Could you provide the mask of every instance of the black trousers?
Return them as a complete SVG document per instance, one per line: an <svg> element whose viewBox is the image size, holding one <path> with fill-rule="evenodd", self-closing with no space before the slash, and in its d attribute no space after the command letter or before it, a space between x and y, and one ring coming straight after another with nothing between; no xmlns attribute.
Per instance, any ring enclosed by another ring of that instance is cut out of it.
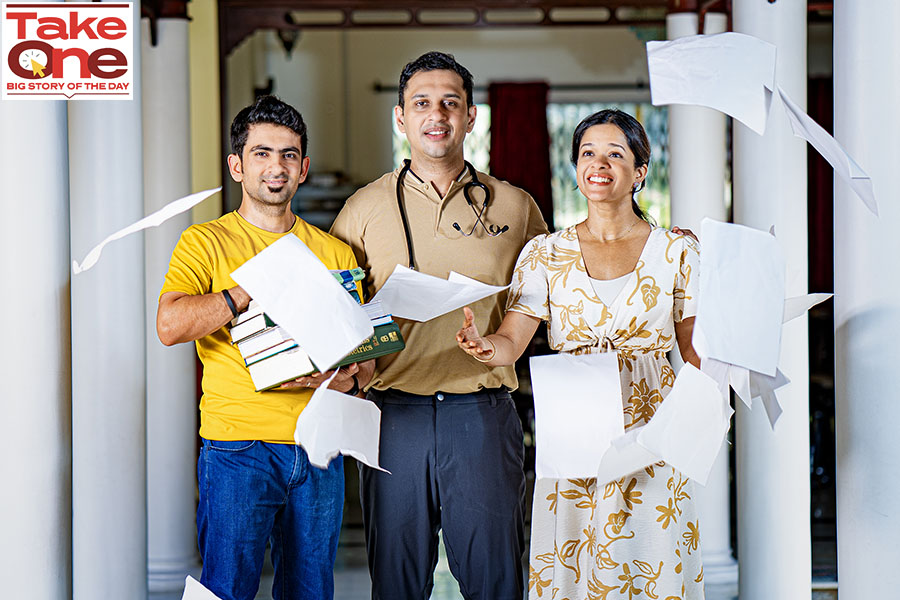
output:
<svg viewBox="0 0 900 600"><path fill-rule="evenodd" d="M438 554L438 531L442 529L450 570L459 583L464 598L474 600L522 600L524 592L522 560L525 551L523 445L522 426L509 393L504 390L485 390L472 394L438 393L432 396L420 396L392 390L370 391L368 397L382 408L379 462L391 475L360 465L361 497L373 600L421 600L430 597Z"/></svg>

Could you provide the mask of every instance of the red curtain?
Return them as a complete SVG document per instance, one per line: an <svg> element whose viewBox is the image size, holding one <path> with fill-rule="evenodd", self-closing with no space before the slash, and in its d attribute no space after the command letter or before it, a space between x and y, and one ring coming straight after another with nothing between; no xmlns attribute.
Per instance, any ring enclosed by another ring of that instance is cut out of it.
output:
<svg viewBox="0 0 900 600"><path fill-rule="evenodd" d="M547 124L546 111L549 88L547 82L525 82L521 83L492 83L489 87L489 104L491 108L491 136L490 167L491 175L526 190L533 196L548 226L553 230L553 212L551 186L550 139Z"/></svg>

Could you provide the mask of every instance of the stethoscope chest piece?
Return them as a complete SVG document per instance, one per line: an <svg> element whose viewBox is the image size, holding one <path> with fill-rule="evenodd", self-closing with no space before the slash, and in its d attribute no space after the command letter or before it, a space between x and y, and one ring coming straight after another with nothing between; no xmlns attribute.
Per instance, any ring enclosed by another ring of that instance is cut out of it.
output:
<svg viewBox="0 0 900 600"><path fill-rule="evenodd" d="M475 222L468 232L464 231L457 221L451 225L454 229L466 237L472 236L480 225L488 236L495 237L510 229L508 225L499 226L485 223L484 216L490 202L491 196L489 188L478 179L476 169L466 160L465 165L472 179L464 185L463 192L467 203L475 215ZM404 231L407 248L410 269L416 270L410 229L404 204L402 186L405 175L410 170L411 160L405 159L397 180L396 189L396 197ZM483 200L480 209L472 196L472 191L477 188L483 195Z"/></svg>

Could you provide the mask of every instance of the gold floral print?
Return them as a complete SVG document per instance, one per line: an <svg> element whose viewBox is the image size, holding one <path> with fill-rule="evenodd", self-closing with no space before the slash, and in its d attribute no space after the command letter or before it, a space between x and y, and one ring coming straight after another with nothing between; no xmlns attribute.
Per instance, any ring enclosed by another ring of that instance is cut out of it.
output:
<svg viewBox="0 0 900 600"><path fill-rule="evenodd" d="M609 593L618 589L618 585L608 586L606 585L598 578L596 573L592 573L591 579L587 582L588 590L587 600L608 600Z"/></svg>
<svg viewBox="0 0 900 600"><path fill-rule="evenodd" d="M573 501L578 500L574 507L581 509L590 509L590 518L593 519L593 512L596 506L595 496L596 490L596 479L592 478L590 479L572 479L566 480L575 487L559 492L559 495L568 500Z"/></svg>
<svg viewBox="0 0 900 600"><path fill-rule="evenodd" d="M550 302L551 307L558 309L560 318L566 322L568 331L565 338L569 341L588 342L586 341L596 340L596 336L592 332L588 324L583 317L585 306L583 301L579 300L577 304L567 305L560 305Z"/></svg>
<svg viewBox="0 0 900 600"><path fill-rule="evenodd" d="M586 273L586 269L582 260L582 256L579 250L575 250L557 248L552 261L548 262L547 269L549 276L549 286L551 290L567 285L569 276L573 271L578 271Z"/></svg>
<svg viewBox="0 0 900 600"><path fill-rule="evenodd" d="M650 388L646 379L642 379L638 382L630 382L632 392L628 400L628 404L624 409L624 414L631 418L630 422L626 421L625 427L628 428L636 424L645 423L649 422L655 412L658 405L663 399L658 389Z"/></svg>
<svg viewBox="0 0 900 600"><path fill-rule="evenodd" d="M668 364L662 364L660 371L660 383L662 387L672 387L674 383L676 376L673 368Z"/></svg>
<svg viewBox="0 0 900 600"><path fill-rule="evenodd" d="M657 599L659 595L655 594L656 582L662 571L663 562L660 562L655 572L649 563L635 559L631 562L637 569L634 573L627 563L622 564L623 572L617 579L624 582L620 590L621 593L627 593L629 600L644 593L651 599Z"/></svg>
<svg viewBox="0 0 900 600"><path fill-rule="evenodd" d="M670 522L677 522L678 518L683 513L681 503L692 498L686 490L688 480L675 470L673 475L667 482L667 487L672 493L671 497L667 499L667 505L657 505L655 509L661 513L656 521L662 523L662 528L665 529L669 526Z"/></svg>
<svg viewBox="0 0 900 600"><path fill-rule="evenodd" d="M646 265L645 261L639 260L635 268L635 272L637 276L637 284L628 299L626 305L631 306L634 295L640 291L645 310L649 311L655 307L657 303L657 299L662 289L656 283L655 278L651 275L644 275L642 272Z"/></svg>
<svg viewBox="0 0 900 600"><path fill-rule="evenodd" d="M557 502L559 494L559 480L557 480L554 485L554 491L545 498L550 502L549 509L555 516L557 508Z"/></svg>
<svg viewBox="0 0 900 600"><path fill-rule="evenodd" d="M683 533L682 536L684 540L683 544L687 549L688 554L690 554L699 548L700 534L698 521L690 522L689 520L686 524L688 531Z"/></svg>
<svg viewBox="0 0 900 600"><path fill-rule="evenodd" d="M605 487L603 499L607 499L614 495L616 491L620 492L623 501L629 510L633 510L635 504L642 504L641 498L642 494L641 490L636 490L637 479L632 477L627 487L624 487L625 477L619 480L610 482Z"/></svg>
<svg viewBox="0 0 900 600"><path fill-rule="evenodd" d="M540 479L536 481L529 569L529 600L657 600L699 600L703 593L699 524L693 503L691 482L662 461L599 487L595 479ZM539 238L518 263L510 292L510 309L546 319L552 349L581 355L615 349L618 357L623 403L623 424L641 425L650 419L675 382L675 372L666 360L666 352L675 347L674 322L695 313L698 264L696 244L661 229L654 229L640 258L636 277L631 280L621 299L609 307L600 301L589 286L574 227Z"/></svg>

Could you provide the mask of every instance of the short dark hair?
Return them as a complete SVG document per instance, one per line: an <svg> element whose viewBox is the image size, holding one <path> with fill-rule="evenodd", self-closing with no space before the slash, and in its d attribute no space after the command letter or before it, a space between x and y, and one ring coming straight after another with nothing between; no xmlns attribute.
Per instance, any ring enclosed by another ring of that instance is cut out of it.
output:
<svg viewBox="0 0 900 600"><path fill-rule="evenodd" d="M573 135L571 153L571 161L573 165L577 164L581 142L586 131L591 127L602 124L612 124L619 128L626 137L627 143L634 156L634 169L649 164L651 153L651 146L647 135L641 123L631 115L617 109L606 109L595 113L583 119L576 128ZM632 207L635 214L644 220L649 221L648 217L634 199L634 195L644 187L644 181L632 192Z"/></svg>
<svg viewBox="0 0 900 600"><path fill-rule="evenodd" d="M259 123L268 123L287 127L299 135L301 139L301 159L306 157L308 138L306 125L300 113L293 107L274 96L264 95L257 98L253 104L242 109L235 117L231 125L230 138L232 152L241 157L248 135L250 126Z"/></svg>
<svg viewBox="0 0 900 600"><path fill-rule="evenodd" d="M436 51L431 51L406 64L401 73L398 87L399 97L399 107L404 108L404 94L409 80L412 76L421 71L447 70L454 72L461 77L466 96L467 106L473 106L473 76L469 70L457 62L453 55Z"/></svg>

